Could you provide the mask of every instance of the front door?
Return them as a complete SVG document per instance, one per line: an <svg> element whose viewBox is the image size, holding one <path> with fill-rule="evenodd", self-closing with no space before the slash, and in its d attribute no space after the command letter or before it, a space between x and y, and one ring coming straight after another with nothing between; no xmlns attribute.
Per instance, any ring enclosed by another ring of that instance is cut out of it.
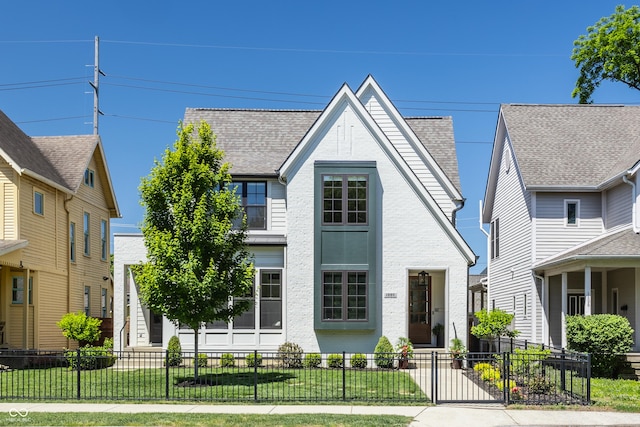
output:
<svg viewBox="0 0 640 427"><path fill-rule="evenodd" d="M418 276L411 276L409 279L409 338L413 344L431 344L431 276L426 277L427 285L420 284Z"/></svg>
<svg viewBox="0 0 640 427"><path fill-rule="evenodd" d="M162 344L162 327L163 315L155 313L151 310L150 315L151 320L150 325L150 344Z"/></svg>

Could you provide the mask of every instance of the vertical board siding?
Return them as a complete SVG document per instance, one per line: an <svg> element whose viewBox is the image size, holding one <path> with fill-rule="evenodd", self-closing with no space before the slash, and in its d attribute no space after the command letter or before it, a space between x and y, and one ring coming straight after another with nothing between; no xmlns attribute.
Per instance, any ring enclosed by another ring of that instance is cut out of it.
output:
<svg viewBox="0 0 640 427"><path fill-rule="evenodd" d="M531 203L531 196L529 192L524 191L520 176L515 167L505 168L505 162L512 152L508 147L510 142L506 141L502 151L500 168L496 189L492 220L499 219L499 256L491 261L491 275L490 279L491 299L495 300L496 307L504 310L515 315L515 328L521 332L520 338L531 339L531 302L535 300L531 292L533 277L531 273L531 244L532 244L530 207ZM523 302L526 293L529 307L526 320L524 316L524 307ZM509 157L510 164L514 165L515 161Z"/></svg>
<svg viewBox="0 0 640 427"><path fill-rule="evenodd" d="M538 260L543 259L582 243L601 234L603 230L601 211L601 197L599 193L543 193L537 192L536 230L536 255ZM566 226L565 203L566 199L579 200L579 226Z"/></svg>
<svg viewBox="0 0 640 427"><path fill-rule="evenodd" d="M606 220L605 229L609 229L617 226L631 223L632 219L632 212L633 208L632 203L632 187L624 183L623 183L605 192L606 202Z"/></svg>
<svg viewBox="0 0 640 427"><path fill-rule="evenodd" d="M450 197L445 190L432 171L428 167L409 143L406 136L404 135L392 120L388 113L384 110L375 97L372 96L363 101L372 117L373 117L398 152L404 159L415 174L450 220L455 207Z"/></svg>

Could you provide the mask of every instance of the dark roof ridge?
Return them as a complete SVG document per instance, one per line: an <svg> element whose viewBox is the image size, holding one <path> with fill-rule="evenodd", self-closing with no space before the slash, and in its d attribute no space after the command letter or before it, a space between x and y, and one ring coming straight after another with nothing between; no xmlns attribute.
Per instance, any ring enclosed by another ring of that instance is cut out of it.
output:
<svg viewBox="0 0 640 427"><path fill-rule="evenodd" d="M242 108L227 108L205 107L187 107L186 110L203 111L229 111L252 112L315 112L322 112L322 109L276 109Z"/></svg>

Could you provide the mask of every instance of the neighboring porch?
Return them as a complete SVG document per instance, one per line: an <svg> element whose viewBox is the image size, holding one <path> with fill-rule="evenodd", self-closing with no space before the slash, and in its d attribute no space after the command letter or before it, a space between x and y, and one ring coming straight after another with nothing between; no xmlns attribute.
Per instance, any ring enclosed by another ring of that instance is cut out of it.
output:
<svg viewBox="0 0 640 427"><path fill-rule="evenodd" d="M634 331L634 351L640 351L640 268L636 267L611 265L605 266L595 263L590 265L576 266L566 266L559 270L543 271L544 282L542 291L543 317L542 322L544 343L548 345L566 347L567 343L566 332L566 315L616 314L626 317Z"/></svg>

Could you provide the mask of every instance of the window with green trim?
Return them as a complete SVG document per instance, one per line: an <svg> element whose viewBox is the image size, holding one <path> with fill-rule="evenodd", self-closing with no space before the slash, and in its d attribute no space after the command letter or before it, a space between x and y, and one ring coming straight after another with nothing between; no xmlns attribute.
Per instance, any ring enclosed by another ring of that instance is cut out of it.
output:
<svg viewBox="0 0 640 427"><path fill-rule="evenodd" d="M341 175L322 175L323 207L322 218L323 224L328 225L332 224L339 225L345 224L358 225L368 225L368 175Z"/></svg>
<svg viewBox="0 0 640 427"><path fill-rule="evenodd" d="M368 316L367 310L368 288L367 271L324 271L322 274L322 321L366 321Z"/></svg>

